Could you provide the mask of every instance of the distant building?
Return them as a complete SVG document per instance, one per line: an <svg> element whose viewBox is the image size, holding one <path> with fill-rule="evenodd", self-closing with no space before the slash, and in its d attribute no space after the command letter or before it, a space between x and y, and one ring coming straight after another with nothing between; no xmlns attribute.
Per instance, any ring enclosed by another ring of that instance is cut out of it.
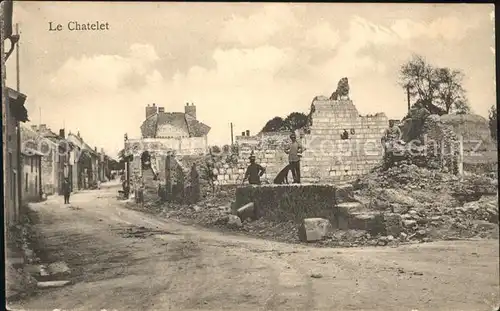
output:
<svg viewBox="0 0 500 311"><path fill-rule="evenodd" d="M185 112L165 112L164 107L158 107L154 104L146 107L146 118L141 127L142 138L172 139L187 138L206 138L211 128L203 123L197 120L196 113L196 105L187 103L185 107Z"/></svg>
<svg viewBox="0 0 500 311"><path fill-rule="evenodd" d="M159 107L154 104L145 106L145 119L140 127L141 131L141 138L137 139L125 139L124 153L133 157L130 167L130 174L137 176L142 176L141 162L140 160L145 154L150 158L152 170L162 178L165 170L164 165L164 161L159 160L169 152L173 152L178 155L197 155L204 154L208 151L207 136L211 129L210 127L197 119L196 106L193 104L187 103L184 108L185 112L166 112L164 107Z"/></svg>
<svg viewBox="0 0 500 311"><path fill-rule="evenodd" d="M74 145L74 152L70 156L73 167L71 174L72 178L73 187L77 187L79 190L84 189L88 189L97 182L98 175L99 159L96 147L93 149L84 141L79 132L77 134L69 133L67 139L70 142Z"/></svg>
<svg viewBox="0 0 500 311"><path fill-rule="evenodd" d="M60 130L59 136L44 124L39 125L32 125L29 129L23 126L22 133L22 141L25 142L34 143L36 146L28 146L33 149L34 149L43 154L42 161L42 169L43 191L46 195L62 194L62 187L64 178L65 166L68 160L68 155L65 148L67 148L64 134L64 130Z"/></svg>
<svg viewBox="0 0 500 311"><path fill-rule="evenodd" d="M40 152L33 149L27 148L22 149L23 176L22 174L22 202L36 202L41 200L43 191L42 188L42 173L41 175L42 168L41 166L43 154Z"/></svg>

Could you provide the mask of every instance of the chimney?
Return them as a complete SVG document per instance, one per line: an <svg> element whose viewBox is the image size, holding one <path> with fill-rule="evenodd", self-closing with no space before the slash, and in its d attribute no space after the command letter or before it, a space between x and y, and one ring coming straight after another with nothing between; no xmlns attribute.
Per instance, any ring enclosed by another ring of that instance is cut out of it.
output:
<svg viewBox="0 0 500 311"><path fill-rule="evenodd" d="M47 125L45 124L40 124L40 131L44 131L47 130Z"/></svg>
<svg viewBox="0 0 500 311"><path fill-rule="evenodd" d="M77 134L77 138L78 136L80 139L81 135L80 137L80 132L78 130Z"/></svg>
<svg viewBox="0 0 500 311"><path fill-rule="evenodd" d="M196 119L196 106L193 104L189 105L189 103L186 103L185 110L185 114L187 114Z"/></svg>
<svg viewBox="0 0 500 311"><path fill-rule="evenodd" d="M250 131L248 130L246 130L246 136L250 136Z"/></svg>
<svg viewBox="0 0 500 311"><path fill-rule="evenodd" d="M95 145L94 150L96 153L97 151L97 147Z"/></svg>
<svg viewBox="0 0 500 311"><path fill-rule="evenodd" d="M158 107L158 113L164 113L165 112L165 108L163 107Z"/></svg>
<svg viewBox="0 0 500 311"><path fill-rule="evenodd" d="M64 129L60 129L59 131L59 135L61 138L65 138L65 130Z"/></svg>
<svg viewBox="0 0 500 311"><path fill-rule="evenodd" d="M146 109L146 118L151 117L149 116L153 115L157 113L157 108L155 104L153 102L152 106L149 105L149 103L145 109Z"/></svg>
<svg viewBox="0 0 500 311"><path fill-rule="evenodd" d="M245 132L243 131L241 135L241 136L245 136Z"/></svg>
<svg viewBox="0 0 500 311"><path fill-rule="evenodd" d="M38 128L37 125L31 125L31 129L34 131L37 131Z"/></svg>

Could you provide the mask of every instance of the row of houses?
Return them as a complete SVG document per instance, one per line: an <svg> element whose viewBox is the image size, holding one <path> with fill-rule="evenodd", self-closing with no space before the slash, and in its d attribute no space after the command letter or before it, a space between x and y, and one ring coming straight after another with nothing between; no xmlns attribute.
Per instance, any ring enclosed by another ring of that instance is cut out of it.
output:
<svg viewBox="0 0 500 311"><path fill-rule="evenodd" d="M70 132L66 136L65 129L60 129L58 133L54 132L44 124L28 126L22 124L21 129L21 139L23 163L24 167L23 174L25 178L23 185L23 193L26 200L32 200L41 199L43 195L63 195L63 182L67 177L72 192L96 187L98 182L103 182L110 179L110 172L108 164L110 159L102 149L98 151L97 147L91 148L84 140L78 131L76 135Z"/></svg>
<svg viewBox="0 0 500 311"><path fill-rule="evenodd" d="M8 223L13 224L17 222L22 211L21 206L27 202L39 201L45 196L63 194L63 180L68 177L72 192L92 188L97 185L97 181L104 182L111 178L111 172L109 168L110 157L106 155L102 149L98 151L97 147L92 148L81 136L79 132L75 134L69 132L66 136L65 129L60 129L58 133L54 132L44 124L28 126L28 112L25 107L26 95L7 87L6 88L3 122L4 156L4 214Z"/></svg>

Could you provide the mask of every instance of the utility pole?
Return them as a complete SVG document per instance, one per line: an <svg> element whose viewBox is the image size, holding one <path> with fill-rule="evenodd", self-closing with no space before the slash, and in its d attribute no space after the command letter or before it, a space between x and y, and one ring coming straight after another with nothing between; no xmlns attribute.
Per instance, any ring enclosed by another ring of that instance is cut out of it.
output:
<svg viewBox="0 0 500 311"><path fill-rule="evenodd" d="M233 134L233 123L232 122L230 123L231 129L231 145L235 144L234 143Z"/></svg>
<svg viewBox="0 0 500 311"><path fill-rule="evenodd" d="M8 161L7 135L6 130L6 122L2 122L3 155L2 159L3 165L3 176L4 180L3 187L4 194L3 198L5 222L6 224L5 228L8 229L12 222L12 200L14 199L11 195L12 192L11 187L15 187L9 182L11 179L12 169L11 165ZM6 86L6 64L7 56L5 52L5 41L8 34L4 31L0 31L0 38L1 42L0 51L0 65L2 84L1 93L2 99L2 120L7 120L10 116L11 112L7 112L6 106L8 105L8 98ZM7 3L9 2L5 1L0 4L2 11L2 18L0 21L1 29L7 28L10 21L9 14L7 11Z"/></svg>
<svg viewBox="0 0 500 311"><path fill-rule="evenodd" d="M22 193L21 189L22 185L22 168L21 161L22 157L21 130L20 121L16 121L17 141L17 147L18 145L17 152L18 161L17 170L17 181L18 185L17 186L18 192L19 212L21 212L21 207L20 205L22 201ZM20 93L20 55L19 51L20 43L21 42L17 41L16 48L16 78L17 82L16 87L18 92ZM19 39L19 25L20 24L16 23L16 35ZM41 187L41 185L38 186Z"/></svg>
<svg viewBox="0 0 500 311"><path fill-rule="evenodd" d="M20 42L17 42L16 51L16 65L17 91L20 92L20 59L19 52ZM20 36L19 35L19 25L20 24L16 23L16 35Z"/></svg>

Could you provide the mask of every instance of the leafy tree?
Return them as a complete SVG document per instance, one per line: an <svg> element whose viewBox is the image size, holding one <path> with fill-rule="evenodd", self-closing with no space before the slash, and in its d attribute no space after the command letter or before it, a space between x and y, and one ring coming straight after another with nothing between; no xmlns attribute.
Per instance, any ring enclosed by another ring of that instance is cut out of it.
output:
<svg viewBox="0 0 500 311"><path fill-rule="evenodd" d="M284 119L280 117L275 117L267 122L261 132L270 132L289 131L293 131L305 127L309 122L308 116L303 113L293 112Z"/></svg>
<svg viewBox="0 0 500 311"><path fill-rule="evenodd" d="M495 140L496 142L497 138L497 109L496 105L494 105L490 108L489 113L489 126L491 134L491 135Z"/></svg>
<svg viewBox="0 0 500 311"><path fill-rule="evenodd" d="M422 103L429 109L433 105L440 108L446 113L466 113L470 111L465 90L462 86L464 75L461 71L444 67L443 68L435 67L429 64L422 56L414 55L412 59L401 66L399 84L406 90L408 90L411 98Z"/></svg>
<svg viewBox="0 0 500 311"><path fill-rule="evenodd" d="M292 131L305 127L308 123L308 116L303 113L295 112L293 112L284 120L282 130Z"/></svg>
<svg viewBox="0 0 500 311"><path fill-rule="evenodd" d="M275 132L280 131L283 125L284 120L280 117L274 117L274 118L268 121L264 127L263 126L262 132Z"/></svg>
<svg viewBox="0 0 500 311"><path fill-rule="evenodd" d="M219 146L215 145L211 147L210 148L210 153L213 154L211 153L216 154L220 154L221 152L221 148Z"/></svg>

